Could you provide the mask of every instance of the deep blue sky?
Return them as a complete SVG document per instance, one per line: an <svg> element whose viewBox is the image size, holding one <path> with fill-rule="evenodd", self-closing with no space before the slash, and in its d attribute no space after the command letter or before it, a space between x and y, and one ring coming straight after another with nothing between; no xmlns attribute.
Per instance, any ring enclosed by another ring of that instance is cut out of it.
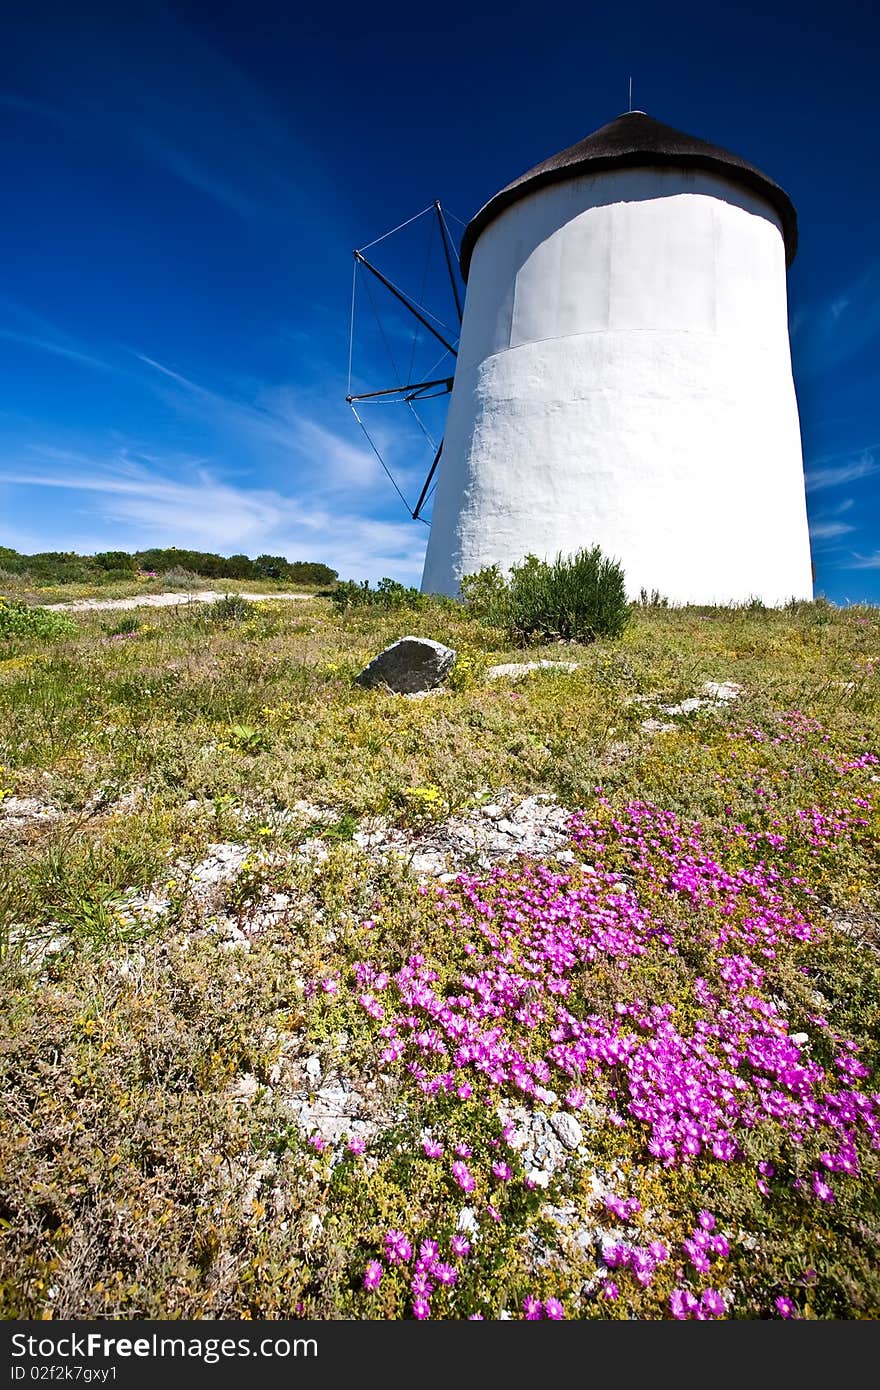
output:
<svg viewBox="0 0 880 1390"><path fill-rule="evenodd" d="M22 549L187 546L325 560L346 575L418 580L427 529L409 520L345 405L352 252L439 198L463 220L508 180L621 113L631 72L635 105L665 122L741 153L783 184L799 209L801 247L789 278L790 312L818 590L837 600L880 600L880 181L877 177L879 20L873 6L847 1L812 13L804 3L696 5L483 2L452 6L246 3L10 3L6 0L0 61L0 164L4 209L0 229L0 542ZM430 369L440 351L392 312L381 340L366 297L361 293L354 380L359 390L390 383L386 343L401 368ZM374 249L381 264L451 323L435 233L424 283L430 218ZM409 499L416 495L432 451L403 407L374 407L368 419Z"/></svg>

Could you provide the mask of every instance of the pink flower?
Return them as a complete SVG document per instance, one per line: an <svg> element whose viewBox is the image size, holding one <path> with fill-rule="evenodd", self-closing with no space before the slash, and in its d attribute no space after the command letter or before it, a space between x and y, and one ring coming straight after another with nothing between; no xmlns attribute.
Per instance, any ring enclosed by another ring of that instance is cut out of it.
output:
<svg viewBox="0 0 880 1390"><path fill-rule="evenodd" d="M701 1228L705 1231L710 1232L714 1229L716 1222L713 1214L706 1210L702 1210L699 1214L698 1220Z"/></svg>
<svg viewBox="0 0 880 1390"><path fill-rule="evenodd" d="M617 1284L613 1281L609 1280L604 1284L602 1292L604 1297L610 1301L616 1300L619 1296L619 1292Z"/></svg>
<svg viewBox="0 0 880 1390"><path fill-rule="evenodd" d="M430 1270L433 1267L439 1258L439 1247L436 1240L428 1239L422 1241L419 1251L419 1263Z"/></svg>
<svg viewBox="0 0 880 1390"><path fill-rule="evenodd" d="M421 1297L417 1297L413 1303L413 1314L416 1319L421 1320L425 1320L430 1318L430 1304L427 1298Z"/></svg>
<svg viewBox="0 0 880 1390"><path fill-rule="evenodd" d="M624 1267L629 1263L632 1253L629 1247L621 1243L614 1243L603 1248L602 1257L605 1264L609 1269Z"/></svg>
<svg viewBox="0 0 880 1390"><path fill-rule="evenodd" d="M443 1145L438 1142L431 1140L425 1140L423 1143L423 1148L427 1157L431 1159L437 1159L442 1157L444 1150Z"/></svg>
<svg viewBox="0 0 880 1390"><path fill-rule="evenodd" d="M726 1305L724 1299L721 1294L712 1289L707 1289L702 1293L700 1302L703 1311L706 1316L713 1318L718 1317L722 1317L726 1311Z"/></svg>
<svg viewBox="0 0 880 1390"><path fill-rule="evenodd" d="M471 1156L472 1151L468 1145L464 1143L460 1143L456 1146L455 1151L459 1158L465 1159Z"/></svg>
<svg viewBox="0 0 880 1390"><path fill-rule="evenodd" d="M379 1261L373 1260L368 1263L364 1274L363 1283L365 1288L369 1291L376 1291L383 1276L383 1266Z"/></svg>
<svg viewBox="0 0 880 1390"><path fill-rule="evenodd" d="M542 1303L538 1298L532 1295L527 1295L523 1302L523 1309L526 1320L540 1320L543 1316Z"/></svg>
<svg viewBox="0 0 880 1390"><path fill-rule="evenodd" d="M364 1154L366 1147L365 1141L361 1138L356 1136L349 1139L348 1144L348 1148L351 1153L357 1155Z"/></svg>
<svg viewBox="0 0 880 1390"><path fill-rule="evenodd" d="M509 1181L513 1176L511 1166L505 1162L497 1162L492 1164L492 1174L500 1181Z"/></svg>
<svg viewBox="0 0 880 1390"><path fill-rule="evenodd" d="M439 1283L448 1286L454 1285L458 1276L458 1271L451 1265L447 1263L438 1263L435 1267L433 1272L435 1277Z"/></svg>
<svg viewBox="0 0 880 1390"><path fill-rule="evenodd" d="M323 1151L325 1147L325 1142L320 1134L316 1133L310 1137L308 1142L310 1146L319 1152Z"/></svg>
<svg viewBox="0 0 880 1390"><path fill-rule="evenodd" d="M339 986L337 981L331 978L327 978L321 981L321 986L324 992L331 995L337 993Z"/></svg>
<svg viewBox="0 0 880 1390"><path fill-rule="evenodd" d="M436 1286L424 1269L418 1269L413 1277L411 1286L414 1296L421 1298L428 1298Z"/></svg>
<svg viewBox="0 0 880 1390"><path fill-rule="evenodd" d="M685 1320L691 1317L699 1306L698 1301L688 1290L675 1289L670 1296L670 1307L673 1317L678 1320Z"/></svg>
<svg viewBox="0 0 880 1390"><path fill-rule="evenodd" d="M395 1264L408 1262L412 1256L412 1249L409 1241L402 1232L395 1230L389 1230L385 1237L386 1254L389 1262Z"/></svg>
<svg viewBox="0 0 880 1390"><path fill-rule="evenodd" d="M545 1300L544 1304L545 1314L548 1319L557 1320L564 1319L565 1314L562 1303L557 1299L552 1297Z"/></svg>
<svg viewBox="0 0 880 1390"><path fill-rule="evenodd" d="M464 1162L460 1161L453 1163L452 1170L453 1176L458 1184L464 1192L468 1193L474 1190L475 1186L475 1181Z"/></svg>
<svg viewBox="0 0 880 1390"><path fill-rule="evenodd" d="M789 1298L784 1296L780 1296L775 1299L775 1306L781 1318L788 1319L795 1317L796 1311L795 1303Z"/></svg>
<svg viewBox="0 0 880 1390"><path fill-rule="evenodd" d="M453 1234L451 1241L451 1247L454 1255L459 1258L464 1258L469 1255L471 1248L470 1242L463 1235Z"/></svg>
<svg viewBox="0 0 880 1390"><path fill-rule="evenodd" d="M830 1185L825 1182L817 1171L812 1172L812 1185L815 1196L821 1201L828 1203L832 1203L835 1199L834 1191Z"/></svg>

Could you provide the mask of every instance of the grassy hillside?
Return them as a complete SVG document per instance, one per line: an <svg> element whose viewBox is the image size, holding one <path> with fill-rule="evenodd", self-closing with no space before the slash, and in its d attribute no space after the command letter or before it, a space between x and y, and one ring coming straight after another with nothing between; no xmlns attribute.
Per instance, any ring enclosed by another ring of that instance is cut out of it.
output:
<svg viewBox="0 0 880 1390"><path fill-rule="evenodd" d="M24 554L0 545L0 592L10 596L26 595L30 601L45 603L95 595L109 597L179 587L208 587L211 581L232 581L236 587L302 587L313 590L332 584L337 578L336 571L318 562L288 561L285 557L264 554L252 559L245 555L224 556L175 547L134 552L112 551L83 556L75 552L47 552Z"/></svg>
<svg viewBox="0 0 880 1390"><path fill-rule="evenodd" d="M3 1126L0 1135L0 1303L5 1317L876 1317L880 1312L878 1191L880 986L879 814L880 612L803 604L785 612L639 609L622 640L510 652L500 634L447 607L336 613L324 599L283 606L267 601L251 608L77 616L67 633L0 639L0 877ZM446 640L461 653L448 690L420 701L357 688L352 677L384 644L408 632ZM543 659L578 663L513 679L489 676L492 663ZM705 683L736 682L738 698L706 696Z"/></svg>

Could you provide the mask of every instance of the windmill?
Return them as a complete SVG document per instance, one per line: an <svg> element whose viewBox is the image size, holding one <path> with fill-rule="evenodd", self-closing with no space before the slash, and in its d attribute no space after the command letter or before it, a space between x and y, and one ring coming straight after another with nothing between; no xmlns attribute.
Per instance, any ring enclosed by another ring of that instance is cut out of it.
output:
<svg viewBox="0 0 880 1390"><path fill-rule="evenodd" d="M458 337L444 336L427 313L357 253L356 263L373 275L431 330L454 365L453 379L439 373L372 394L415 404L437 390L450 397L445 432L412 515L418 518L436 486L422 589L455 595L464 576L496 563L503 571L530 553L547 558L595 544L622 562L631 596L646 588L683 603L727 603L759 598L770 605L813 595L800 431L788 333L786 271L797 249L797 217L790 198L776 182L739 156L632 110L514 180L482 206L463 232L459 264L467 289ZM452 242L437 206L449 276L455 284Z"/></svg>

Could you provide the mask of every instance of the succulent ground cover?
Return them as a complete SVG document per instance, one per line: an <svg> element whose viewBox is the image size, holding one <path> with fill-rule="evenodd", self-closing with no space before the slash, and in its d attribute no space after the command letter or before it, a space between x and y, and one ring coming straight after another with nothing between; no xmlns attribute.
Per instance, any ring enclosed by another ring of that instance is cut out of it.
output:
<svg viewBox="0 0 880 1390"><path fill-rule="evenodd" d="M13 634L0 643L0 893L4 1019L0 1048L0 1296L6 1317L874 1318L880 1310L878 1188L880 981L878 875L880 618L876 610L794 604L788 611L639 608L621 640L510 651L499 633L448 607L336 613L327 601L259 606L76 617L73 634ZM423 702L356 688L353 676L385 644L409 632L438 638L461 653L448 690ZM521 680L488 679L490 665L542 658L579 664L534 670ZM518 838L517 805L552 814L552 835ZM692 705L706 682L736 682L740 698Z"/></svg>

